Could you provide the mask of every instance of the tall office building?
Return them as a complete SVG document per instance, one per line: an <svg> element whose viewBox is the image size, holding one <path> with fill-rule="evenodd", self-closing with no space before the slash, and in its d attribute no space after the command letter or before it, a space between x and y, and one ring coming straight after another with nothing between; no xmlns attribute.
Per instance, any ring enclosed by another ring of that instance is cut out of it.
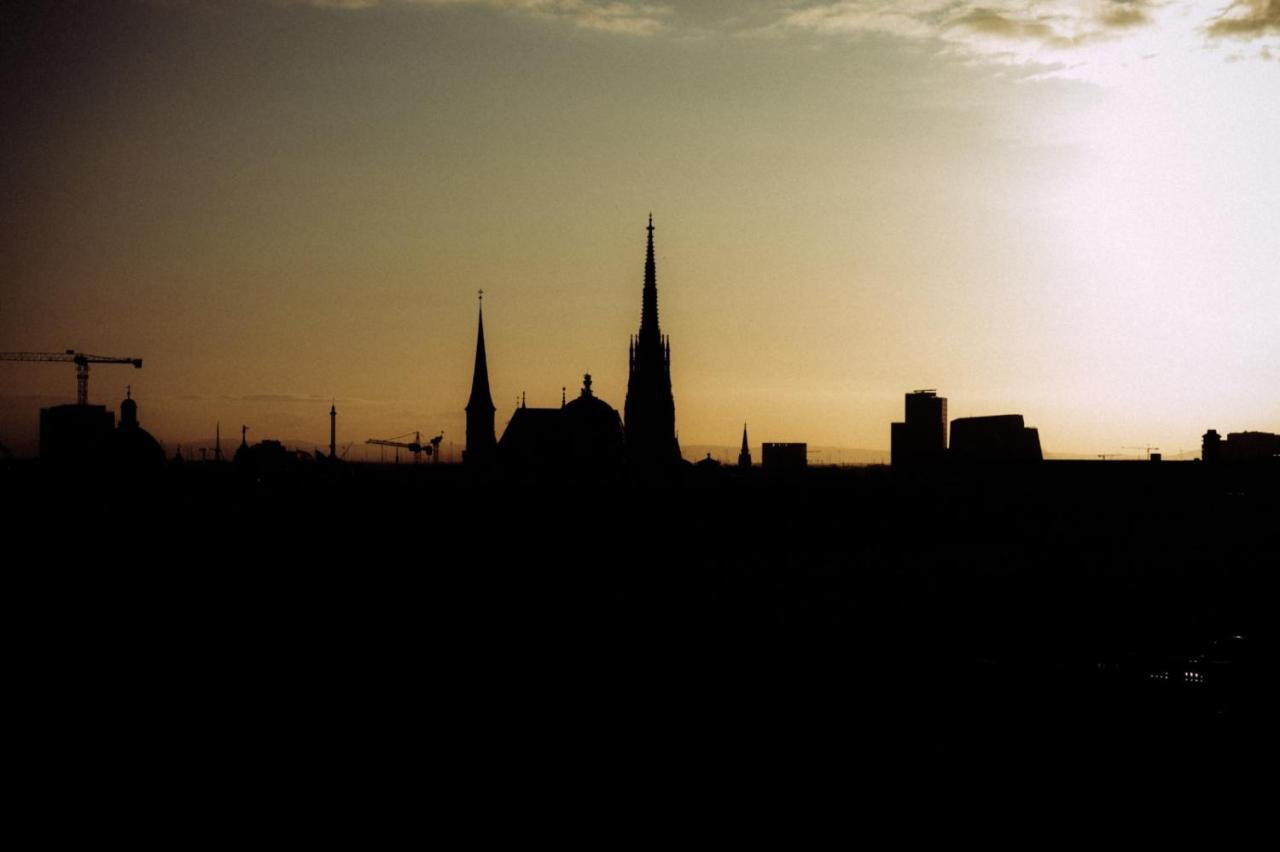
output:
<svg viewBox="0 0 1280 852"><path fill-rule="evenodd" d="M939 460L944 456L947 446L947 398L937 397L935 389L908 392L905 397L905 421L891 423L891 465L900 466Z"/></svg>

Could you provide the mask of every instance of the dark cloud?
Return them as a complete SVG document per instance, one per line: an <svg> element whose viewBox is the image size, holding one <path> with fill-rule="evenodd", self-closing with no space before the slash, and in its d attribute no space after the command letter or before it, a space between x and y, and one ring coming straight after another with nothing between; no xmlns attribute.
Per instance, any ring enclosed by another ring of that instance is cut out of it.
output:
<svg viewBox="0 0 1280 852"><path fill-rule="evenodd" d="M1074 16L1050 12L1030 18L1026 17L1027 12L1012 6L1006 9L998 9L988 6L975 8L953 19L948 26L963 28L976 34L991 36L1006 40L1038 42L1055 48L1068 49L1099 40L1112 38L1118 31L1132 30L1155 23L1147 11L1151 4L1146 0L1111 0L1095 13L1084 13Z"/></svg>
<svg viewBox="0 0 1280 852"><path fill-rule="evenodd" d="M1251 38L1275 33L1280 34L1280 0L1236 0L1215 20L1207 28L1209 35L1243 38Z"/></svg>
<svg viewBox="0 0 1280 852"><path fill-rule="evenodd" d="M1102 26L1112 29L1121 30L1137 28L1151 24L1152 20L1145 7L1149 4L1138 2L1111 2L1099 14L1098 21Z"/></svg>
<svg viewBox="0 0 1280 852"><path fill-rule="evenodd" d="M328 397L294 395L290 394L253 394L237 397L224 397L225 401L234 402L263 403L296 403L300 402L311 403L328 401Z"/></svg>
<svg viewBox="0 0 1280 852"><path fill-rule="evenodd" d="M1018 21L1004 16L990 9L980 8L972 11L955 20L952 25L966 28L976 32L1017 40L1025 39L1048 40L1055 36L1054 30L1047 24L1037 21Z"/></svg>

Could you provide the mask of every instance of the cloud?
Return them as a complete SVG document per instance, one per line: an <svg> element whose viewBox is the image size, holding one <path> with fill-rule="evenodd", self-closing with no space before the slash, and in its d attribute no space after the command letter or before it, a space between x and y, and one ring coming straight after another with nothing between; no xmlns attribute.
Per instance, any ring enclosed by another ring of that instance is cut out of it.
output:
<svg viewBox="0 0 1280 852"><path fill-rule="evenodd" d="M989 34L1009 39L1051 40L1057 37L1055 30L1050 24L1037 20L1021 20L1003 15L986 8L981 8L972 11L954 20L951 26L969 29L976 32Z"/></svg>
<svg viewBox="0 0 1280 852"><path fill-rule="evenodd" d="M223 396L222 401L233 402L256 403L306 403L327 402L330 398L313 395L285 394L276 394L265 393L261 394L252 394L240 396Z"/></svg>
<svg viewBox="0 0 1280 852"><path fill-rule="evenodd" d="M1102 26L1112 29L1121 30L1141 27L1153 23L1153 18L1142 3L1122 3L1118 2L1111 4L1099 14L1098 21Z"/></svg>
<svg viewBox="0 0 1280 852"><path fill-rule="evenodd" d="M1138 29L1155 23L1150 13L1157 4L1154 0L1085 0L1078 2L1058 0L1030 3L1019 0L987 0L978 3L961 0L909 0L900 3L889 0L838 0L805 7L786 15L781 22L784 27L828 32L875 33L939 40L980 53L1002 52L990 45L991 40L1008 43L1036 44L1057 49L1066 49L1109 37L1120 31Z"/></svg>
<svg viewBox="0 0 1280 852"><path fill-rule="evenodd" d="M330 9L360 10L383 6L422 6L426 7L467 6L483 7L513 13L568 22L579 28L624 35L651 35L666 29L671 10L668 6L631 0L283 0L292 5L306 5Z"/></svg>
<svg viewBox="0 0 1280 852"><path fill-rule="evenodd" d="M1235 0L1205 29L1211 36L1244 38L1251 38L1272 34L1280 34L1280 0Z"/></svg>
<svg viewBox="0 0 1280 852"><path fill-rule="evenodd" d="M1039 69L1036 76L1067 76L1103 82L1118 80L1138 63L1156 56L1165 61L1213 46L1224 37L1253 41L1255 56L1272 60L1280 46L1280 0L812 0L801 5L785 6L772 21L753 31L752 35L817 34L850 37L881 35L907 40L968 61Z"/></svg>
<svg viewBox="0 0 1280 852"><path fill-rule="evenodd" d="M936 45L944 52L969 59L1004 64L1069 68L1092 62L1126 63L1157 52L1167 53L1172 44L1187 50L1219 38L1253 39L1280 35L1280 0L741 0L729 14L708 13L691 2L670 5L642 0L260 0L279 4L312 6L355 13L375 7L414 6L423 8L474 7L514 15L564 22L577 28L627 36L732 34L757 36L808 33L850 37L880 35ZM1098 45L1119 45L1105 57L1083 55Z"/></svg>
<svg viewBox="0 0 1280 852"><path fill-rule="evenodd" d="M260 403L276 405L283 404L292 404L321 405L327 409L331 404L336 405L341 413L344 406L383 408L399 404L393 399L378 399L317 394L283 393L251 393L253 394L211 396L185 395L172 398L188 401L200 401L226 403L251 404Z"/></svg>

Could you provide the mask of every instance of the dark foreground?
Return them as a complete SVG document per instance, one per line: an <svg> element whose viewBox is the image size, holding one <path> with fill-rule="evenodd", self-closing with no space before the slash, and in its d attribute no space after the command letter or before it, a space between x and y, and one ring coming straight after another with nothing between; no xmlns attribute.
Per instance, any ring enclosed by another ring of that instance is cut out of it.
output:
<svg viewBox="0 0 1280 852"><path fill-rule="evenodd" d="M197 740L213 752L269 743L304 753L354 738L361 748L459 755L472 767L519 754L732 741L748 748L799 740L860 749L1014 736L1034 741L1074 733L1249 737L1275 713L1271 684L1279 478L1275 468L1214 469L1200 464L1049 463L1029 468L952 470L911 476L884 469L816 470L792 478L690 470L677 481L536 483L472 477L457 467L355 466L338 473L316 464L260 480L197 464L142 482L68 480L31 466L5 468L6 567L26 709L62 733L50 748L114 752L139 739Z"/></svg>

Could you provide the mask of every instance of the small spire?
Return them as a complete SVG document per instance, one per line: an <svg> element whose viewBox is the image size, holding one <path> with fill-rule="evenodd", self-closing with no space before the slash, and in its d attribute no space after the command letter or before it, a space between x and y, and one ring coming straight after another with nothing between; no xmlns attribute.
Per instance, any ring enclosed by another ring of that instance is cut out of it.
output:
<svg viewBox="0 0 1280 852"><path fill-rule="evenodd" d="M484 335L482 301L478 313L478 320L475 357L471 390L465 410L473 413L478 416L494 409L489 385ZM477 295L482 299L483 290L479 290Z"/></svg>
<svg viewBox="0 0 1280 852"><path fill-rule="evenodd" d="M126 397L127 399L131 399L131 385L127 385L126 388Z"/></svg>
<svg viewBox="0 0 1280 852"><path fill-rule="evenodd" d="M527 407L527 396L526 392L522 391L521 400L521 408Z"/></svg>
<svg viewBox="0 0 1280 852"><path fill-rule="evenodd" d="M566 392L567 388L564 386L562 386L562 409L566 404Z"/></svg>

